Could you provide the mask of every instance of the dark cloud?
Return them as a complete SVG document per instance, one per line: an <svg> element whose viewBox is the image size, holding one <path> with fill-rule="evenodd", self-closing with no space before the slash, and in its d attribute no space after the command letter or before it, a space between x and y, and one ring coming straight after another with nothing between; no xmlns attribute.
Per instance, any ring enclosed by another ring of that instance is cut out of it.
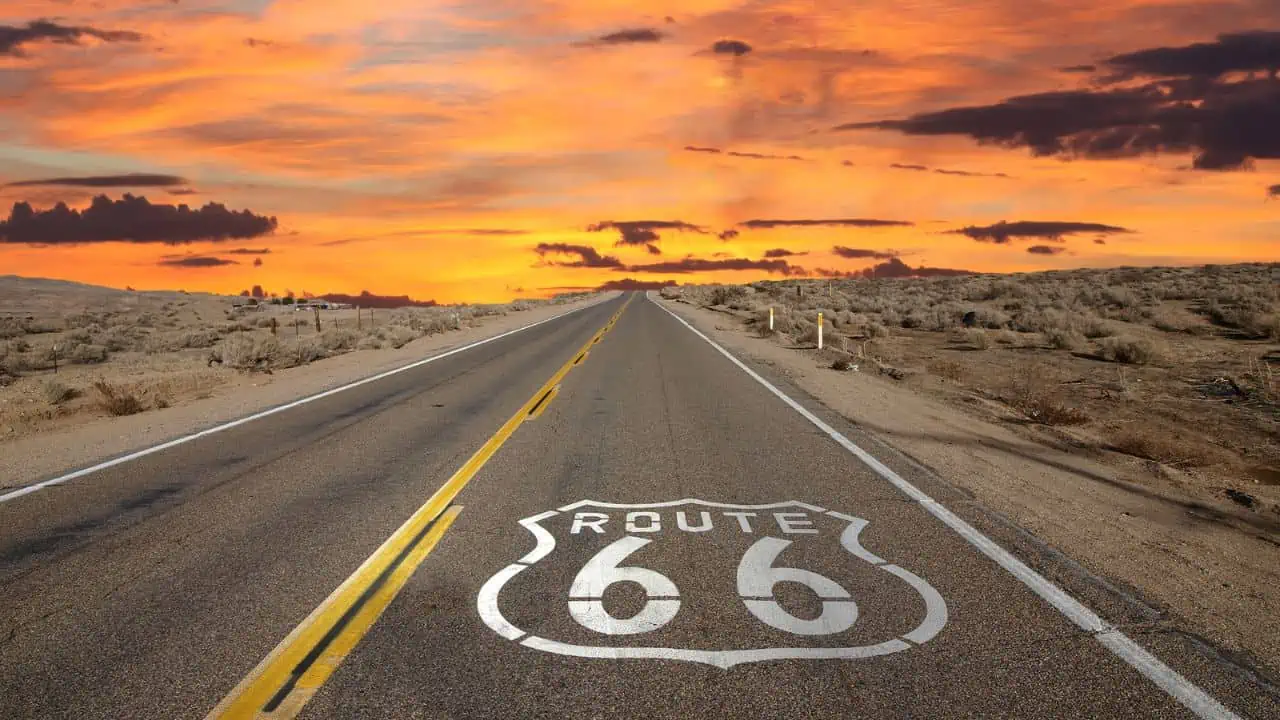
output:
<svg viewBox="0 0 1280 720"><path fill-rule="evenodd" d="M363 308L371 308L390 309L404 307L430 307L438 305L434 300L421 301L411 299L408 295L394 296L383 296L364 290L358 295L353 295L338 293L326 293L316 296L331 302L345 303L359 306Z"/></svg>
<svg viewBox="0 0 1280 720"><path fill-rule="evenodd" d="M1066 248L1062 246L1034 245L1026 248L1026 253L1041 255L1056 255L1065 252Z"/></svg>
<svg viewBox="0 0 1280 720"><path fill-rule="evenodd" d="M718 234L719 239L723 241L727 241L737 237L741 234L738 230L730 228L722 231Z"/></svg>
<svg viewBox="0 0 1280 720"><path fill-rule="evenodd" d="M254 267L260 267L264 264L261 257L255 257L253 263L252 263Z"/></svg>
<svg viewBox="0 0 1280 720"><path fill-rule="evenodd" d="M868 258L885 260L899 257L900 253L895 250L876 250L846 247L837 245L832 248L832 252L839 256L854 259L863 259Z"/></svg>
<svg viewBox="0 0 1280 720"><path fill-rule="evenodd" d="M1280 184L1276 184L1270 186L1267 190L1268 197L1274 198L1276 197L1280 197Z"/></svg>
<svg viewBox="0 0 1280 720"><path fill-rule="evenodd" d="M661 249L656 245L652 243L645 245L646 250L652 255L661 255L662 253Z"/></svg>
<svg viewBox="0 0 1280 720"><path fill-rule="evenodd" d="M710 51L716 54L740 56L746 55L752 51L752 47L745 42L737 40L719 40L711 46Z"/></svg>
<svg viewBox="0 0 1280 720"><path fill-rule="evenodd" d="M712 259L688 257L679 260L648 264L626 266L623 270L630 272L655 273L686 273L728 270L760 270L771 274L792 275L801 275L805 273L804 269L790 264L784 260L753 260L745 258Z"/></svg>
<svg viewBox="0 0 1280 720"><path fill-rule="evenodd" d="M679 285L674 281L651 281L639 280L631 278L625 278L618 280L609 280L593 289L600 291L633 291L654 290Z"/></svg>
<svg viewBox="0 0 1280 720"><path fill-rule="evenodd" d="M576 256L577 260L567 261L561 261L549 260L549 264L562 267L602 268L622 268L624 264L615 256L602 256L596 249L589 246L563 243L540 243L533 250L545 260L548 255L555 256Z"/></svg>
<svg viewBox="0 0 1280 720"><path fill-rule="evenodd" d="M987 226L968 226L946 233L963 235L982 242L1007 243L1014 239L1044 239L1061 241L1067 235L1086 233L1113 234L1134 232L1126 228L1095 223L1052 221L1026 221L1002 222Z"/></svg>
<svg viewBox="0 0 1280 720"><path fill-rule="evenodd" d="M1101 237L1094 237L1093 243L1099 245L1105 245L1107 244L1105 239Z"/></svg>
<svg viewBox="0 0 1280 720"><path fill-rule="evenodd" d="M779 258L808 255L808 252L797 252L782 248L768 249L764 254L764 258Z"/></svg>
<svg viewBox="0 0 1280 720"><path fill-rule="evenodd" d="M602 46L649 43L659 42L666 37L665 33L653 28L632 28L610 33L580 44L584 46Z"/></svg>
<svg viewBox="0 0 1280 720"><path fill-rule="evenodd" d="M779 160L806 161L806 158L796 155L780 155L750 152L733 151L729 151L714 147L696 146L685 146L683 149L690 152L713 154L722 154L726 156L750 159L769 160Z"/></svg>
<svg viewBox="0 0 1280 720"><path fill-rule="evenodd" d="M587 226L587 232L600 232L608 230L617 230L621 236L614 246L638 245L649 245L659 240L658 230L674 229L682 232L686 231L706 234L707 230L702 227L681 221L637 220L633 221L603 221Z"/></svg>
<svg viewBox="0 0 1280 720"><path fill-rule="evenodd" d="M974 273L972 271L960 269L934 268L923 266L911 267L896 257L876 265L861 272L862 277L873 278L922 277L947 277L969 275Z"/></svg>
<svg viewBox="0 0 1280 720"><path fill-rule="evenodd" d="M1158 48L1116 56L1106 63L1115 73L1098 81L1104 85L1143 76L1168 76L1135 86L1059 91L1012 97L995 104L953 108L900 119L842 124L836 130L872 129L897 131L910 135L966 135L983 144L1029 148L1034 155L1070 158L1111 158L1163 153L1191 153L1194 169L1231 170L1251 167L1255 159L1280 159L1280 134L1273 130L1280 125L1280 84L1275 76L1280 54L1280 32L1258 32L1222 36L1219 41L1177 48ZM1227 81L1231 71L1260 71L1263 76Z"/></svg>
<svg viewBox="0 0 1280 720"><path fill-rule="evenodd" d="M189 268L206 268L233 265L239 265L237 261L218 257L208 256L182 256L178 257L170 256L160 260L157 264L163 266Z"/></svg>
<svg viewBox="0 0 1280 720"><path fill-rule="evenodd" d="M176 244L198 241L219 241L254 238L270 234L277 228L277 218L258 215L247 210L231 211L221 204L210 203L194 211L186 205L151 204L146 198L126 194L116 202L105 196L96 196L89 207L82 211L71 209L62 201L50 210L36 211L26 202L15 203L8 219L0 222L0 242L34 244L73 244L117 241Z"/></svg>
<svg viewBox="0 0 1280 720"><path fill-rule="evenodd" d="M198 191L192 188L175 188L167 190L168 194L176 196L186 196L199 194Z"/></svg>
<svg viewBox="0 0 1280 720"><path fill-rule="evenodd" d="M1091 73L1096 70L1096 66L1087 64L1077 65L1059 68L1061 72L1070 73Z"/></svg>
<svg viewBox="0 0 1280 720"><path fill-rule="evenodd" d="M1159 47L1114 56L1105 62L1122 77L1146 76L1157 77L1193 77L1218 78L1232 72L1263 72L1275 78L1280 70L1280 31L1250 31L1219 35L1216 42L1199 43L1180 47Z"/></svg>
<svg viewBox="0 0 1280 720"><path fill-rule="evenodd" d="M6 187L53 186L98 187L163 187L187 184L188 181L180 177L169 175L132 173L130 174L99 176L69 177L29 180L10 183Z"/></svg>
<svg viewBox="0 0 1280 720"><path fill-rule="evenodd" d="M242 255L266 255L272 252L270 248L239 248L222 251L223 254Z"/></svg>
<svg viewBox="0 0 1280 720"><path fill-rule="evenodd" d="M753 219L739 223L739 226L754 229L765 229L781 227L840 226L869 228L882 227L913 226L913 222L863 218L844 218L842 219Z"/></svg>
<svg viewBox="0 0 1280 720"><path fill-rule="evenodd" d="M890 165L890 168L923 172L932 172L938 174L969 177L995 177L1006 178L1011 177L1004 173L986 173L940 168L932 168L923 165L894 163Z"/></svg>
<svg viewBox="0 0 1280 720"><path fill-rule="evenodd" d="M31 21L25 26L16 26L0 25L0 55L22 56L22 45L40 41L47 41L63 44L75 44L86 36L107 42L135 42L144 39L144 35L127 31L109 31L86 27L67 26L44 20Z"/></svg>

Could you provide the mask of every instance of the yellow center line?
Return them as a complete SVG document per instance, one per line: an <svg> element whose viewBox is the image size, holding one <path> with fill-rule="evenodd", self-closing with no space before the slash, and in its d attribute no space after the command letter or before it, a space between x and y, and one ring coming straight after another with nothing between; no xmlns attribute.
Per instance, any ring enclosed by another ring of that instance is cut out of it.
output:
<svg viewBox="0 0 1280 720"><path fill-rule="evenodd" d="M450 505L456 496L524 421L541 414L558 393L560 382L585 354L613 326L632 301L633 295L571 358L410 517L375 552L276 647L208 714L207 720L292 719L369 630L459 514L461 507Z"/></svg>

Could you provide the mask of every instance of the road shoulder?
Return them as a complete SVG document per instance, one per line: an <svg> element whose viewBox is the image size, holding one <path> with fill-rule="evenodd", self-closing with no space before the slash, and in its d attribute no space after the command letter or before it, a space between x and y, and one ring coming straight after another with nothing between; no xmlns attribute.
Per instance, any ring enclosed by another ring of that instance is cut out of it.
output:
<svg viewBox="0 0 1280 720"><path fill-rule="evenodd" d="M1151 492L1123 480L1114 469L1062 448L1051 447L866 373L837 373L810 356L746 334L738 320L716 312L654 298L740 357L769 368L876 437L972 495L983 506L1003 516L1103 578L1111 578L1160 612L1161 624L1186 628L1275 677L1280 661L1280 595L1277 585L1280 548L1264 531L1248 532L1216 521L1177 498Z"/></svg>

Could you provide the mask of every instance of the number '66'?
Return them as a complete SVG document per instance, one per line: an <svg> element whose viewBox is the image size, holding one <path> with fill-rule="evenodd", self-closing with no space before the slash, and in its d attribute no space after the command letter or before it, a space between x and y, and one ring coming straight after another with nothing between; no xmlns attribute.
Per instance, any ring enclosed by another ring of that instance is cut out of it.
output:
<svg viewBox="0 0 1280 720"><path fill-rule="evenodd" d="M593 631L609 635L627 635L653 631L669 623L680 609L679 590L669 578L652 569L620 565L626 558L653 541L635 536L626 536L608 545L591 558L576 576L570 589L569 612L579 624ZM836 582L816 572L794 568L774 567L773 562L792 542L766 536L754 543L744 554L738 566L736 578L737 590L748 610L760 621L776 629L799 635L824 635L844 632L857 621L858 609L850 594ZM773 588L778 582L793 582L805 585L822 600L823 609L818 617L806 620L790 614L775 599ZM604 591L610 584L624 581L638 583L645 591L646 603L634 616L625 619L615 618L603 608Z"/></svg>

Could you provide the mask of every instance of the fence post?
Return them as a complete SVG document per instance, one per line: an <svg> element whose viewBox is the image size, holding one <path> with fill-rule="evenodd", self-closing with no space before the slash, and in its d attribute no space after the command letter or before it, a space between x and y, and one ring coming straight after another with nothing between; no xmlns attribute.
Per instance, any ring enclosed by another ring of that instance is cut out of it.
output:
<svg viewBox="0 0 1280 720"><path fill-rule="evenodd" d="M361 308L358 306L356 306L357 314L357 329L360 330L362 329L361 316Z"/></svg>
<svg viewBox="0 0 1280 720"><path fill-rule="evenodd" d="M58 371L58 345L54 344L52 347L53 369L53 373L56 375Z"/></svg>
<svg viewBox="0 0 1280 720"><path fill-rule="evenodd" d="M774 331L774 310L773 306L769 306L769 323L768 327L771 332Z"/></svg>
<svg viewBox="0 0 1280 720"><path fill-rule="evenodd" d="M817 322L817 345L819 350L823 350L823 313L819 311Z"/></svg>
<svg viewBox="0 0 1280 720"><path fill-rule="evenodd" d="M313 308L314 312L316 332L319 333L321 332L321 326L319 306Z"/></svg>

